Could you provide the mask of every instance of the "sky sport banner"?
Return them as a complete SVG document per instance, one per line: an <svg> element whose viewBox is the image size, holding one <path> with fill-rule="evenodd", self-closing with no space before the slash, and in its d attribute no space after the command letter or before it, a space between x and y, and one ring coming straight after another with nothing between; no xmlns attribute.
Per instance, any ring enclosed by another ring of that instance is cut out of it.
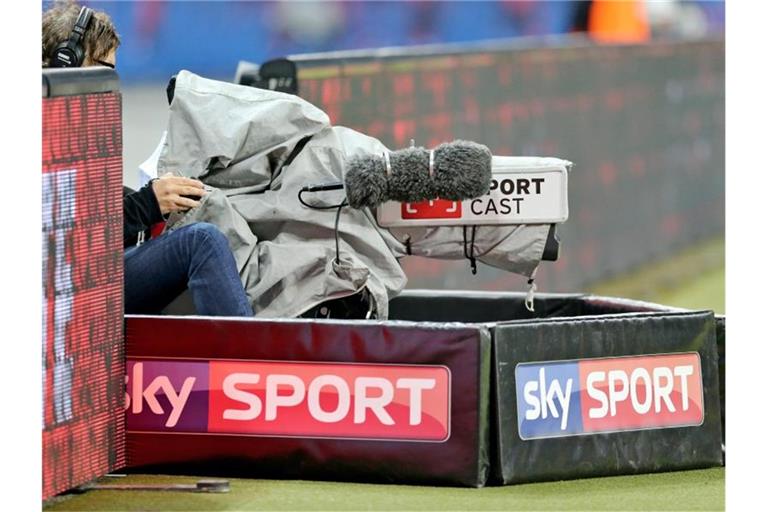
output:
<svg viewBox="0 0 768 512"><path fill-rule="evenodd" d="M503 323L494 328L497 421L499 456L496 478L506 484L584 477L712 467L722 464L721 423L715 317L712 312L659 312L612 314L605 312L596 316L575 316Z"/></svg>
<svg viewBox="0 0 768 512"><path fill-rule="evenodd" d="M547 46L527 47L523 43L452 45L291 56L298 66L299 95L327 112L333 124L347 126L377 138L393 150L408 147L412 138L418 146L432 147L455 138L473 140L487 145L496 156L554 156L574 162L569 178L570 217L558 230L563 246L558 262L543 264L537 275L540 290L581 291L584 285L671 253L700 240L724 236L724 82L725 64L723 39L653 43L641 45L594 45L575 39ZM483 265L473 277L466 262L443 262L411 256L402 260L412 288L510 290L525 285L521 278Z"/></svg>
<svg viewBox="0 0 768 512"><path fill-rule="evenodd" d="M693 353L604 358L520 364L516 366L518 432L521 439L536 439L606 432L616 432L671 427L700 426L704 418L701 370L699 354Z"/></svg>
<svg viewBox="0 0 768 512"><path fill-rule="evenodd" d="M127 431L132 432L162 432L215 433L248 436L344 439L394 440L420 442L444 442L450 437L450 371L445 366L361 364L225 360L195 361L128 359L127 364Z"/></svg>
<svg viewBox="0 0 768 512"><path fill-rule="evenodd" d="M223 472L231 476L436 484L480 487L485 484L490 468L489 451L490 335L485 325L285 320L278 321L227 318L126 316L126 398L125 402L127 466L139 471L210 474Z"/></svg>
<svg viewBox="0 0 768 512"><path fill-rule="evenodd" d="M43 459L43 500L124 465L122 404L124 383L123 368L122 292L123 280L122 237L122 153L121 98L118 92L43 98L42 149L42 296L43 310L42 364L43 396L42 427Z"/></svg>

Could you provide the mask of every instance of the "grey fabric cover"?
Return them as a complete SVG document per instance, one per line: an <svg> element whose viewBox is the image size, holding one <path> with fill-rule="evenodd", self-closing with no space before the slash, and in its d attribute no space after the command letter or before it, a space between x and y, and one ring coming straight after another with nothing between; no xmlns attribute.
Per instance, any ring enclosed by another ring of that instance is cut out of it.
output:
<svg viewBox="0 0 768 512"><path fill-rule="evenodd" d="M257 317L295 317L326 300L347 296L366 288L375 303L377 318L388 318L388 301L405 287L407 279L397 259L407 254L405 243L409 238L411 254L444 259L465 258L464 231L461 227L386 229L379 227L371 210L342 209L339 221L340 262L335 262L334 223L337 209L315 210L301 205L296 194L304 185L343 181L346 163L356 155L379 154L389 149L376 139L344 127L332 126L325 112L296 96L203 78L184 70L177 75L174 99L170 106L167 134L158 162L158 176L168 172L201 179L210 191L196 209L170 219L168 230L197 220L217 224L229 240L243 282ZM541 260L549 225L519 225L515 226L480 226L476 229L474 254L478 261L529 277ZM319 205L335 205L345 198L343 191L304 194L304 201ZM306 136L313 136L290 165L282 166L297 143Z"/></svg>

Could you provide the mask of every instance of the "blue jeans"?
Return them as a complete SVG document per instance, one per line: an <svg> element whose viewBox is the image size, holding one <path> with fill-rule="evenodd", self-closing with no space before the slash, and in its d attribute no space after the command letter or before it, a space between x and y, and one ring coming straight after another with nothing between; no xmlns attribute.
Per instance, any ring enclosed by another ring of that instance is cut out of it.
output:
<svg viewBox="0 0 768 512"><path fill-rule="evenodd" d="M180 294L189 287L198 315L210 316L253 316L253 311L242 284L226 237L212 224L201 222L185 226L150 240L141 245L127 248L124 255L125 297L125 312L129 314L158 314Z"/></svg>

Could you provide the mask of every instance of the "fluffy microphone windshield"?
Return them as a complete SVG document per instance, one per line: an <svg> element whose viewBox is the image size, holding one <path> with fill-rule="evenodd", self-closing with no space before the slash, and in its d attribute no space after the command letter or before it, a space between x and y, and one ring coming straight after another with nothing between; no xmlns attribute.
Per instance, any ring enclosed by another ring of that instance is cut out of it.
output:
<svg viewBox="0 0 768 512"><path fill-rule="evenodd" d="M390 171L388 175L386 160L383 155L371 155L350 159L345 176L345 190L350 205L354 208L373 207L390 200L402 202L418 202L433 199L463 200L478 197L487 193L490 187L492 154L486 146L470 141L457 140L439 145L434 151L432 169L430 174L430 151L422 147L402 149L389 153Z"/></svg>

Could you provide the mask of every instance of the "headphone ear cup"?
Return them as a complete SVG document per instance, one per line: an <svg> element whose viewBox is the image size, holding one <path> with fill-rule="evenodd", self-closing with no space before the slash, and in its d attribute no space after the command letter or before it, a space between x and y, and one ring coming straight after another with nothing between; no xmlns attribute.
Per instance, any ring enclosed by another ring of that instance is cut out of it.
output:
<svg viewBox="0 0 768 512"><path fill-rule="evenodd" d="M70 46L68 42L59 44L53 53L50 65L52 67L74 67L78 66L76 53Z"/></svg>
<svg viewBox="0 0 768 512"><path fill-rule="evenodd" d="M83 48L78 45L72 45L68 42L60 44L56 49L53 54L50 65L52 67L78 67L82 66L84 58Z"/></svg>

